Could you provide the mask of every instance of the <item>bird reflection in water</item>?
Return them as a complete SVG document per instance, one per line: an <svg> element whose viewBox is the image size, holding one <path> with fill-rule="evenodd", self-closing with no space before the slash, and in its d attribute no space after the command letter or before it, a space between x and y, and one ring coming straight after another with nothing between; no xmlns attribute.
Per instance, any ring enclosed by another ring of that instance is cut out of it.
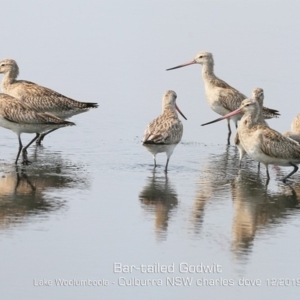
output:
<svg viewBox="0 0 300 300"><path fill-rule="evenodd" d="M87 187L88 182L86 178L78 178L78 173L74 176L73 168L67 165L60 159L61 164L49 164L42 166L35 166L29 168L25 167L20 168L17 166L2 166L0 172L0 230L5 230L12 227L17 226L25 222L29 222L34 217L46 218L50 212L61 210L66 207L65 200L57 194L49 193L58 189L71 188L76 183L83 184Z"/></svg>
<svg viewBox="0 0 300 300"><path fill-rule="evenodd" d="M205 214L207 210L217 210L224 205L224 199L228 199L228 195L231 195L233 205L232 232L230 237L231 241L231 250L235 258L243 263L248 259L249 255L252 251L256 236L268 239L276 234L273 229L279 225L287 223L294 217L299 217L300 211L299 196L300 198L300 180L295 177L291 184L283 185L281 181L266 187L265 180L265 174L262 174L257 168L257 164L247 157L243 162L243 167L239 169L238 162L238 152L234 147L228 146L224 152L220 154L209 155L202 166L198 184L198 189L191 217L193 225L194 233L199 234L204 225ZM226 236L218 236L214 235L214 226L209 225L209 220L207 230L212 230L212 234L218 243L222 246ZM277 173L277 178L283 177L284 170L274 166L274 172Z"/></svg>
<svg viewBox="0 0 300 300"><path fill-rule="evenodd" d="M238 169L239 154L236 147L234 146L227 145L225 151L223 150L221 154L210 154L205 160L205 162L201 168L201 171L197 186L197 191L192 213L192 220L194 233L199 234L201 230L205 213L205 208L209 200L216 202L217 201L222 201L226 198L229 191L229 184L236 176Z"/></svg>
<svg viewBox="0 0 300 300"><path fill-rule="evenodd" d="M155 215L155 232L158 240L165 240L167 236L167 232L168 224L170 218L176 208L178 204L178 198L177 194L175 190L172 186L168 178L167 174L156 175L154 170L153 176L148 178L147 183L140 193L139 198L142 204L143 209L148 213Z"/></svg>
<svg viewBox="0 0 300 300"><path fill-rule="evenodd" d="M252 251L254 240L259 231L267 235L270 229L287 222L293 216L300 213L298 197L296 191L300 187L288 185L283 185L279 181L275 191L271 191L265 184L265 180L259 172L255 171L255 163L252 168L249 166L239 171L239 174L231 184L233 204L234 204L234 213L232 229L232 251L239 260L244 261Z"/></svg>

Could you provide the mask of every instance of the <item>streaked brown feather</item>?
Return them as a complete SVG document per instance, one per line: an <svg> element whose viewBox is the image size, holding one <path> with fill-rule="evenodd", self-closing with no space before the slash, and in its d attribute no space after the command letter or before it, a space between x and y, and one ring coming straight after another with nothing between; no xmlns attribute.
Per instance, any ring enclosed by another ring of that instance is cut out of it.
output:
<svg viewBox="0 0 300 300"><path fill-rule="evenodd" d="M260 130L261 134L260 133L261 143L261 151L265 154L272 157L284 159L289 159L292 157L295 159L300 159L300 145L295 141L289 138L284 136L280 133L274 130L262 125L253 126L253 130Z"/></svg>
<svg viewBox="0 0 300 300"><path fill-rule="evenodd" d="M147 144L175 144L179 143L182 137L183 130L183 126L181 122L175 114L166 110L164 113L157 118L151 122L149 124L144 132L143 143Z"/></svg>
<svg viewBox="0 0 300 300"><path fill-rule="evenodd" d="M14 123L25 124L39 124L43 125L48 124L75 124L70 122L65 121L49 113L38 113L36 109L27 104L20 101L11 96L2 93L0 96L0 110L3 117L7 120Z"/></svg>

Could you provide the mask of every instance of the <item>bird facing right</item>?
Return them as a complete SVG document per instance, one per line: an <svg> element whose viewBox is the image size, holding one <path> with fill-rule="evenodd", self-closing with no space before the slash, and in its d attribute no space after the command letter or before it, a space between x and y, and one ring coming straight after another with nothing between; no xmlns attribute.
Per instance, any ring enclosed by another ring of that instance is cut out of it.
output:
<svg viewBox="0 0 300 300"><path fill-rule="evenodd" d="M165 172L167 172L169 160L174 150L174 149L181 140L183 133L183 127L182 123L178 117L176 110L186 119L176 104L176 100L177 96L175 92L171 90L169 90L164 93L162 104L162 114L157 118L148 124L143 137L142 145L146 147L149 152L153 154L154 162L154 168L156 168L156 157L157 153L166 152L167 160L165 168Z"/></svg>
<svg viewBox="0 0 300 300"><path fill-rule="evenodd" d="M19 73L19 68L15 60L11 59L5 59L0 62L0 73L4 74L1 84L2 92L14 97L29 105L39 112L48 112L62 119L67 119L77 114L88 111L89 109L98 107L98 103L81 102L74 100L52 90L48 88L39 85L35 83L23 80L17 80ZM36 142L40 143L47 134L57 129L56 128L40 135Z"/></svg>

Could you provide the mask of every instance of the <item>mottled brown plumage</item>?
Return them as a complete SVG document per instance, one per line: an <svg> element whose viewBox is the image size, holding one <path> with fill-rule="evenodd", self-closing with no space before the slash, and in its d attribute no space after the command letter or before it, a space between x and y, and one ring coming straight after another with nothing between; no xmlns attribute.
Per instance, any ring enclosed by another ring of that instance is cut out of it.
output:
<svg viewBox="0 0 300 300"><path fill-rule="evenodd" d="M202 76L204 81L206 97L209 104L212 109L217 113L223 116L239 108L243 100L247 98L244 94L240 93L239 91L232 87L224 81L218 78L214 73L214 62L212 53L202 51L197 54L193 61L173 68L168 69L166 70L170 70L194 64L202 64ZM228 136L227 141L230 145L230 134L231 136L230 119L234 122L237 128L237 122L241 119L242 115L235 115L228 119L227 118L228 126ZM264 118L271 118L280 114L277 112L279 111L267 108L263 108L263 114Z"/></svg>
<svg viewBox="0 0 300 300"><path fill-rule="evenodd" d="M23 150L24 163L28 163L27 156L26 158L27 149L31 144L33 142L38 138L38 134L62 127L75 125L74 123L63 120L49 113L41 113L27 104L23 103L19 100L13 97L6 94L0 93L0 126L11 130L18 135L19 145L19 150L16 159L15 163L17 163L20 153L23 147L20 137L21 133L36 133L36 136Z"/></svg>
<svg viewBox="0 0 300 300"><path fill-rule="evenodd" d="M163 97L163 111L161 115L153 121L149 123L144 133L143 140L143 146L145 146L149 152L153 153L154 161L154 167L156 167L156 154L162 152L166 152L167 156L167 161L165 171L167 170L169 159L173 152L175 147L181 140L183 132L183 126L177 114L176 109L182 114L176 104L176 100L177 96L174 91L167 91Z"/></svg>
<svg viewBox="0 0 300 300"><path fill-rule="evenodd" d="M292 124L291 125L291 131L285 132L284 135L285 136L290 138L300 143L300 115L297 115L293 120Z"/></svg>
<svg viewBox="0 0 300 300"><path fill-rule="evenodd" d="M89 109L98 107L97 103L80 102L67 97L50 89L28 81L22 80L16 80L19 73L19 69L17 63L12 59L5 59L0 62L0 73L4 74L1 85L2 92L10 95L35 108L39 112L47 112L63 119L67 119L77 114L88 111ZM40 137L41 141L47 133Z"/></svg>
<svg viewBox="0 0 300 300"><path fill-rule="evenodd" d="M182 122L178 118L177 113L168 109L156 119L149 123L144 134L143 143L146 144L151 144L164 145L175 144L179 143L182 137L183 127Z"/></svg>
<svg viewBox="0 0 300 300"><path fill-rule="evenodd" d="M261 108L259 102L253 99L246 99L241 104L240 108L223 117L218 119L219 120L231 117L238 114L244 113L238 127L238 132L241 145L248 155L255 160L262 163L266 166L267 176L267 184L270 178L268 168L268 164L274 164L280 166L293 166L295 169L283 178L283 182L297 171L298 169L297 165L300 164L300 145L295 141L285 136L263 124L259 124L259 120L261 119Z"/></svg>
<svg viewBox="0 0 300 300"><path fill-rule="evenodd" d="M280 133L272 129L271 131L269 127L259 125L255 125L257 126L253 126L253 131L258 130L261 132L260 137L261 145L261 149L263 153L271 157L279 159L290 160L296 160L300 162L300 145L296 142L284 136Z"/></svg>
<svg viewBox="0 0 300 300"><path fill-rule="evenodd" d="M256 120L257 125L258 124L261 124L267 126L268 126L267 121L266 123L265 118L271 118L272 114L272 112L270 109L266 108L265 108L268 113L262 114L262 110L264 109L263 105L264 97L264 92L262 88L255 88L252 92L252 99L256 100L259 104L261 110L260 111ZM234 142L237 147L238 147L239 153L239 164L241 167L241 161L246 152L245 151L242 146L240 142L239 135L238 131L237 131L234 138Z"/></svg>

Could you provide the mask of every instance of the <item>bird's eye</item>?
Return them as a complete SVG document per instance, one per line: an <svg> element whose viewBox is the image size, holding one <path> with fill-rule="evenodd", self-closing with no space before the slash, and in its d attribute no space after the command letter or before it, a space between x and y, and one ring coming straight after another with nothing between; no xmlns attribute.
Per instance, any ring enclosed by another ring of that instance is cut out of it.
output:
<svg viewBox="0 0 300 300"><path fill-rule="evenodd" d="M1 67L5 66L5 64L1 64Z"/></svg>
<svg viewBox="0 0 300 300"><path fill-rule="evenodd" d="M199 58L203 58L203 56L199 56Z"/></svg>

